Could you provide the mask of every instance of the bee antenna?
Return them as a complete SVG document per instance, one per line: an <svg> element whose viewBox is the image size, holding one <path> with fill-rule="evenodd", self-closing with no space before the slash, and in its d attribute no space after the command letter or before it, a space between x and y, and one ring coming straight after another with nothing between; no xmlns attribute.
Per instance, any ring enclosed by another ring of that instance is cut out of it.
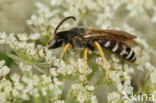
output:
<svg viewBox="0 0 156 103"><path fill-rule="evenodd" d="M73 19L75 22L76 18L73 16L69 16L65 18L59 23L54 32L55 35L58 29L65 21L69 19Z"/></svg>

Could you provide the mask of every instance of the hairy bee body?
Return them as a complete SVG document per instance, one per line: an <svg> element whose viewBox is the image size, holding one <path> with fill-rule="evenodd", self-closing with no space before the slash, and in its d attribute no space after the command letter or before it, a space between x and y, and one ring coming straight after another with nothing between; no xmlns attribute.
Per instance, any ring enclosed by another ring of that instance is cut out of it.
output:
<svg viewBox="0 0 156 103"><path fill-rule="evenodd" d="M102 48L108 49L110 51L131 62L134 62L136 59L134 51L131 48L132 44L136 44L137 43L133 40L137 37L135 36L123 31L113 30L103 30L91 28L81 28L77 27L64 31L57 32L58 28L67 20L71 19L76 20L76 18L72 16L70 16L65 18L59 23L54 32L54 38L49 41L47 46L48 46L49 49L54 49L63 46L65 47L61 53L60 58L61 60L68 47L77 48L84 48L84 59L83 78L84 82L85 80L85 76L87 65L87 54L89 49L93 51L97 48L99 52L103 62L107 77L110 79L107 65L106 60L103 53Z"/></svg>
<svg viewBox="0 0 156 103"><path fill-rule="evenodd" d="M78 29L77 27L77 32L80 33L75 35L68 33L70 34L66 34L69 36L65 36L69 38L67 38L74 48L88 48L93 51L94 51L94 44L93 46L94 41L97 41L100 45L102 47L105 49L106 49L112 52L125 59L131 62L134 62L136 59L134 51L128 46L125 44L121 42L118 42L114 40L104 39L98 40L94 39L96 40L85 40L84 41L85 36L82 35L87 33L87 30L86 30L82 28ZM70 30L76 30L76 28L72 29ZM83 36L84 38L82 38Z"/></svg>
<svg viewBox="0 0 156 103"><path fill-rule="evenodd" d="M60 22L61 23L57 26L55 31L54 32L55 35L54 40L50 40L48 44L49 49L54 49L59 47L64 46L69 43L71 44L73 48L88 48L93 51L96 47L94 46L94 42L98 42L99 45L105 49L106 49L129 61L132 62L133 62L137 59L136 58L134 51L131 48L131 43L135 43L134 38L135 40L136 36L134 36L128 33L123 31L113 30L101 30L85 28L75 27L65 31L56 32L57 30L63 22L71 18L75 20L75 18L73 17L68 17L66 18Z"/></svg>

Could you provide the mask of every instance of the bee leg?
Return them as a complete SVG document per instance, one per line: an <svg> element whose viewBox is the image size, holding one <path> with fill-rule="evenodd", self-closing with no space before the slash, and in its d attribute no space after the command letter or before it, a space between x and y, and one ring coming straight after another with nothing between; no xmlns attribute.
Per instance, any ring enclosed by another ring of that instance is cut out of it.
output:
<svg viewBox="0 0 156 103"><path fill-rule="evenodd" d="M104 65L104 66L108 80L110 80L109 73L108 74L108 69L105 57L104 58L104 54L100 45L96 40L94 43L94 49L96 46L98 50L100 54L100 55L102 58Z"/></svg>
<svg viewBox="0 0 156 103"><path fill-rule="evenodd" d="M83 75L83 81L85 81L85 75L86 71L87 59L87 54L89 49L87 47L84 52L84 62Z"/></svg>
<svg viewBox="0 0 156 103"><path fill-rule="evenodd" d="M68 47L71 47L72 49L72 44L68 43L67 43L63 49L63 50L61 53L60 58L61 60Z"/></svg>

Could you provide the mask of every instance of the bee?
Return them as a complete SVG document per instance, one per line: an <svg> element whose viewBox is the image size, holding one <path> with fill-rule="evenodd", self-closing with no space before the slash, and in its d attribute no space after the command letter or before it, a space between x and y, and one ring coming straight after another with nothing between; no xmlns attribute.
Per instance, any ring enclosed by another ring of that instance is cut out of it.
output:
<svg viewBox="0 0 156 103"><path fill-rule="evenodd" d="M68 30L61 31L57 32L57 31L62 24L66 21L70 19L76 20L76 18L72 16L70 16L65 18L58 24L58 25L54 31L54 38L49 41L48 44L47 43L49 49L54 49L59 47L64 46L64 48L60 56L60 58L61 60L68 47L75 48L84 48L84 61L83 76L83 80L85 80L85 76L87 61L87 56L88 50L94 51L97 48L99 52L103 62L106 73L108 79L110 79L108 71L108 69L105 57L104 56L104 52L103 54L102 48L107 49L112 52L116 54L126 60L130 62L134 62L136 59L135 53L131 48L132 45L137 43L135 43L134 39L137 37L123 31L113 30L99 30L92 28L85 28L75 27Z"/></svg>

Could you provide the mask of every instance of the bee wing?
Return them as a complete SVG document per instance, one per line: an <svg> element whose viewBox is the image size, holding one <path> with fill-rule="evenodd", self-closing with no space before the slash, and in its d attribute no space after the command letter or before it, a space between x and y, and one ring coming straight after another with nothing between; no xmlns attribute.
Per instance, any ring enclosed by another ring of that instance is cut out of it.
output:
<svg viewBox="0 0 156 103"><path fill-rule="evenodd" d="M137 44L133 39L137 37L135 36L123 31L111 30L100 30L92 29L88 29L84 35L83 33L83 38L86 40L102 40L104 39L113 40L125 43L126 44L131 46L135 46Z"/></svg>
<svg viewBox="0 0 156 103"><path fill-rule="evenodd" d="M122 41L123 43L131 47L134 47L138 45L138 43L136 41L132 40L125 40L127 41Z"/></svg>

